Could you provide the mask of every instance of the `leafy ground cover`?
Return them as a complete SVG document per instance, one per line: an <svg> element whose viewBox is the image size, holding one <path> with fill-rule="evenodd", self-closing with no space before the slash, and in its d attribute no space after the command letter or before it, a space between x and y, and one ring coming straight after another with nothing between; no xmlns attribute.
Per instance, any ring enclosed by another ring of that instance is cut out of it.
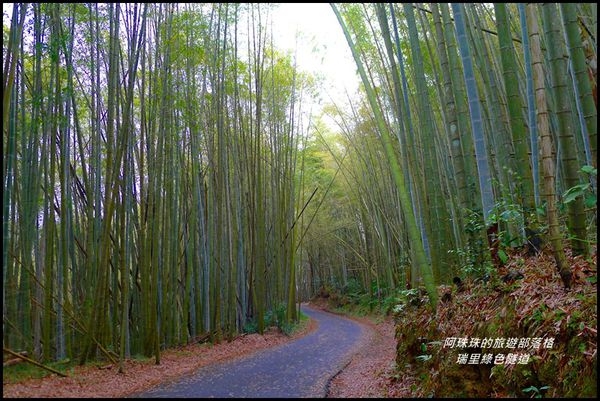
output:
<svg viewBox="0 0 600 401"><path fill-rule="evenodd" d="M466 281L460 286L439 286L440 299L445 299L433 314L422 292L404 292L395 310L397 347L396 360L398 381L403 382L411 389L410 397L597 397L597 275L596 248L589 260L566 253L574 276L571 290L565 292L548 248L537 256L528 256L521 252L514 251L505 265L492 275L488 281ZM483 354L491 354L493 359L485 364ZM510 273L513 279L500 279ZM506 343L493 344L504 339Z"/></svg>

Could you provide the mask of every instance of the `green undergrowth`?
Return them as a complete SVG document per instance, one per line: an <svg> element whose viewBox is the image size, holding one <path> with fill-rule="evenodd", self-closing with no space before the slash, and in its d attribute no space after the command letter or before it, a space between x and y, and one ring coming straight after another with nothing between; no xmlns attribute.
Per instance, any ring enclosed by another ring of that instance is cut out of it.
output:
<svg viewBox="0 0 600 401"><path fill-rule="evenodd" d="M56 374L25 361L12 365L3 367L3 383L8 384L19 383L29 379L40 379L50 375L54 375ZM48 367L70 376L74 374L75 369L78 365L78 360L65 359L60 361L45 363L44 365ZM86 366L100 366L104 363L97 361L86 363Z"/></svg>
<svg viewBox="0 0 600 401"><path fill-rule="evenodd" d="M294 336L293 335L306 329L310 321L309 316L303 313L303 312L299 312L298 322L292 324L287 332L283 332L286 334L290 336Z"/></svg>
<svg viewBox="0 0 600 401"><path fill-rule="evenodd" d="M497 278L516 265L509 264L493 278L485 283L466 280L462 288L447 286L439 286L440 299L446 294L445 300L438 304L436 311L432 311L424 291L404 292L395 308L398 378L411 374L417 380L411 387L414 397L480 397L484 398L509 397L597 397L597 309L596 262L568 257L575 280L570 291L565 290L548 253L524 261L519 261L524 277L518 280L505 282ZM478 362L474 354L492 354L495 361L498 354L513 354L513 363ZM481 346L484 339L499 340L512 338L522 342L522 346ZM458 346L459 339L467 339L467 343ZM467 359L460 362L460 356L467 355Z"/></svg>
<svg viewBox="0 0 600 401"><path fill-rule="evenodd" d="M308 316L300 312L299 317L297 322L287 320L286 315L287 311L285 305L281 304L265 313L264 322L264 328L274 327L278 328L283 333L289 336L305 328L308 323ZM252 319L244 325L243 332L247 334L257 333L258 331L257 319Z"/></svg>
<svg viewBox="0 0 600 401"><path fill-rule="evenodd" d="M30 379L41 379L51 375L55 375L55 373L25 361L12 365L3 367L3 383L8 384L20 383ZM86 362L83 366L79 365L79 361L75 359L66 358L60 361L48 362L44 363L44 366L54 369L68 376L77 376L77 369L95 368L99 369L111 364L106 359L102 358ZM127 359L143 363L154 364L154 356L134 355ZM179 350L173 349L183 356L185 351Z"/></svg>
<svg viewBox="0 0 600 401"><path fill-rule="evenodd" d="M355 281L351 279L346 286L340 289L336 289L326 286L321 288L316 297L327 303L327 307L330 311L347 315L362 317L370 317L376 320L380 320L391 314L393 308L397 303L397 293L389 291L387 295L377 295L375 290L371 294L363 292Z"/></svg>

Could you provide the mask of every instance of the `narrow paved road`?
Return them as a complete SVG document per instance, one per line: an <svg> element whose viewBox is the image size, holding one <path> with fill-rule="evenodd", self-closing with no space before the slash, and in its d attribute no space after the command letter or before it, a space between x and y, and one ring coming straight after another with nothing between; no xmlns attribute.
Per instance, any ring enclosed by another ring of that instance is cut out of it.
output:
<svg viewBox="0 0 600 401"><path fill-rule="evenodd" d="M310 334L288 343L231 361L203 367L192 375L175 382L135 395L135 397L176 397L181 398L204 397L251 397L256 398L265 397L325 397L328 381L345 366L356 349L359 339L366 328L355 322L329 313L302 306L302 311L318 323L318 328Z"/></svg>

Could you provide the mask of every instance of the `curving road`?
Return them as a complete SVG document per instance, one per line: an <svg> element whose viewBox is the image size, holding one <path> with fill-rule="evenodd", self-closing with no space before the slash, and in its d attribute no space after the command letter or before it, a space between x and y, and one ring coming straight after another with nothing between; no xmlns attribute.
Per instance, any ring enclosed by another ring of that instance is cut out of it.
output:
<svg viewBox="0 0 600 401"><path fill-rule="evenodd" d="M325 397L328 381L345 366L354 352L364 329L360 324L330 313L302 306L302 312L318 322L318 328L308 335L288 343L247 356L230 361L203 367L195 373L176 382L160 386L145 392L136 394L135 397L170 397L183 398L206 397L264 398L271 397Z"/></svg>

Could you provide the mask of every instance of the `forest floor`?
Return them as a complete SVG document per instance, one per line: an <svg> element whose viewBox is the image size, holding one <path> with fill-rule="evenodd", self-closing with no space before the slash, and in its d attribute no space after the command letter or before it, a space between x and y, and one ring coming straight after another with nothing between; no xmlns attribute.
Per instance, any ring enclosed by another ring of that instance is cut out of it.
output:
<svg viewBox="0 0 600 401"><path fill-rule="evenodd" d="M127 360L125 364L125 373L119 374L117 365L95 364L73 367L69 373L69 377L62 377L52 374L42 378L28 379L13 383L3 380L3 398L60 398L64 397L89 398L120 398L130 396L151 388L159 384L169 382L191 373L200 367L250 354L291 341L312 332L316 327L314 321L309 321L289 336L274 328L269 329L263 336L256 334L241 335L230 342L224 341L219 344L194 344L167 350L161 353L161 365L154 365L154 358ZM389 378L393 373L395 353L394 324L391 319L378 319L366 317L351 317L355 320L370 328L363 338L357 353L343 370L330 382L327 396L337 398L364 397L385 397L400 396L398 391L391 387ZM316 300L311 302L311 306L321 309L328 309L325 300Z"/></svg>

